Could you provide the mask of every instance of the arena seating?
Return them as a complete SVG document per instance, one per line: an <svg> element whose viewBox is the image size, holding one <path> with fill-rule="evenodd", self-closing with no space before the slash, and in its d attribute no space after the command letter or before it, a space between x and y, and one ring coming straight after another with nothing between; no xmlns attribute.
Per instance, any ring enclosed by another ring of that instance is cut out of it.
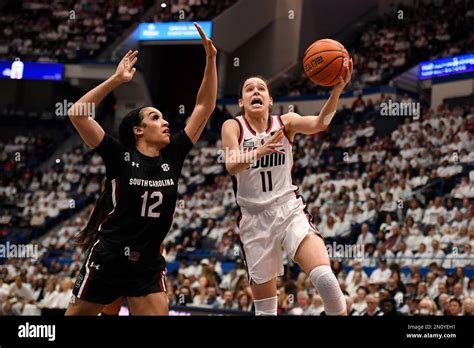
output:
<svg viewBox="0 0 474 348"><path fill-rule="evenodd" d="M464 52L471 52L474 45L474 33L464 28L474 27L474 12L469 0L453 2L449 7L442 7L442 1L437 4L434 2L429 4L418 2L418 7L411 7L402 4L396 9L403 12L403 19L394 16L392 12L362 26L357 33L355 41L345 44L354 62L355 68L350 88L356 90L372 86L376 86L386 83L391 79L422 61L440 57L454 55ZM302 73L297 78L291 77L278 88L275 94L279 96L290 96L319 94L324 93L327 89L316 85L307 78L302 68L298 68ZM442 25L433 26L442 18Z"/></svg>
<svg viewBox="0 0 474 348"><path fill-rule="evenodd" d="M421 117L396 117L389 120L381 117L380 106L389 99L385 94L372 99L364 88L382 86L422 60L472 51L474 44L473 23L474 11L469 0L452 1L448 9L441 0L423 0L415 7L399 6L403 19L384 16L362 26L355 41L346 44L356 67L349 89L361 90L352 105L342 106L327 131L311 136L299 135L295 138L293 176L310 217L323 236L330 255L332 268L346 297L352 316L411 315L474 316L474 109L451 99L437 108L407 95L401 101L420 103ZM74 133L69 122L55 120L45 106L44 110L1 110L2 130L0 137L0 244L29 244L38 252L34 258L0 258L0 315L62 315L69 302L72 286L86 257L75 242L74 236L85 227L102 188L105 176L105 168L100 157L83 145L66 147L66 140ZM236 204L231 180L222 161L220 135L222 123L232 116L224 104L215 110L203 135L185 160L180 181L173 224L164 242L167 265L167 294L172 312L188 309L219 314L250 314L254 307L236 222L241 214ZM28 0L20 1L0 1L0 60L19 57L23 60L74 63L96 58L118 35L135 24L146 11L148 21L188 21L213 19L238 0L172 0L164 2L147 0L117 1ZM285 275L278 278L278 313L285 315L325 315L322 300L308 278L284 252ZM299 101L328 91L314 85L303 73L286 81L276 90L275 99L293 97L296 113ZM185 117L166 112L173 131L184 125ZM65 88L66 100L75 100L80 90ZM104 112L96 120L107 119L111 125L113 116ZM110 100L107 110L115 110L115 102ZM51 117L42 119L42 115L49 112ZM345 248L342 255L335 246Z"/></svg>
<svg viewBox="0 0 474 348"><path fill-rule="evenodd" d="M352 114L353 124L335 125L343 128L342 136L335 137L334 129L314 137L300 136L296 139L294 176L316 224L329 244L364 245L364 254L355 259L332 258L333 266L343 289L354 304L352 315L382 315L381 306L375 311L369 308L376 292L385 300L404 298L396 309L403 314L417 314L421 303L429 303L438 315L456 312L456 300L450 305L452 297L467 303L474 292L474 258L471 251L474 243L473 201L474 197L473 169L474 147L471 129L474 122L474 110L465 110L459 106L452 109L441 107L435 110L425 107L421 120L406 119L391 133L383 134L373 126L375 110L369 107L356 114L349 110L343 111L346 121ZM184 305L220 309L251 310L251 297L241 253L238 244L238 230L235 222L239 213L236 208L230 179L226 174L222 163L217 163L219 143L201 142L192 150L185 163L173 227L166 240L170 305ZM29 261L8 261L3 271L4 289L25 269L30 269L23 277L35 292L49 279L58 284L64 279L73 279L79 269L82 255L70 238L84 226L93 207L91 203L77 214L62 222L37 241L41 247L40 263L26 266ZM82 147L63 156L61 169L53 168L40 176L38 193L55 180L51 177L70 175L72 181L69 193L82 193L83 197L96 197L104 173L100 158L84 151ZM304 274L286 257L285 267L290 276L280 279L279 311L283 314L319 315L322 310L321 301ZM22 313L38 312L28 306ZM366 121L355 126L359 117ZM35 178L25 183L28 189ZM461 291L454 283L461 283Z"/></svg>
<svg viewBox="0 0 474 348"><path fill-rule="evenodd" d="M158 5L162 3L151 0L137 0L129 1L105 0L97 2L84 1L80 2L70 0L62 1L29 0L20 2L10 1L3 7L0 16L0 59L12 59L19 58L25 61L43 61L76 62L93 59L116 38L117 34L132 26L136 21L148 8L155 5L156 11L145 20L159 22L192 20L210 20L237 1L235 0L196 0L192 3L174 0L164 8ZM184 19L180 14L180 9L185 12Z"/></svg>

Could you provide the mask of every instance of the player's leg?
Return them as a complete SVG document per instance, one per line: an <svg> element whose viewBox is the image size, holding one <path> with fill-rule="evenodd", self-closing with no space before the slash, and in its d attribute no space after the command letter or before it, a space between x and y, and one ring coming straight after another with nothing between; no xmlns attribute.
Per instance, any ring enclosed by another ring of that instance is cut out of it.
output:
<svg viewBox="0 0 474 348"><path fill-rule="evenodd" d="M97 316L101 312L105 305L103 304L94 303L79 299L74 296L73 297L70 302L66 311L65 316Z"/></svg>
<svg viewBox="0 0 474 348"><path fill-rule="evenodd" d="M102 317L103 316L118 316L120 312L120 310L125 299L124 297L120 297L113 302L105 306L104 307L101 312Z"/></svg>
<svg viewBox="0 0 474 348"><path fill-rule="evenodd" d="M277 315L278 300L277 296L276 277L283 275L284 270L281 249L280 236L275 229L275 211L270 208L257 214L253 214L247 211L243 210L243 217L240 223L240 235L245 263L247 269L255 307L255 315L259 316L268 315Z"/></svg>
<svg viewBox="0 0 474 348"><path fill-rule="evenodd" d="M160 315L165 316L169 315L168 303L168 299L165 292L155 292L143 296L131 297L127 297L128 302L130 311L133 315Z"/></svg>
<svg viewBox="0 0 474 348"><path fill-rule="evenodd" d="M268 315L273 316L277 315L278 300L277 293L276 282L276 278L271 279L271 280L261 284L258 284L251 280L251 286L252 292L254 299L255 311L255 315L260 316Z"/></svg>
<svg viewBox="0 0 474 348"><path fill-rule="evenodd" d="M121 296L122 289L123 277L111 276L115 266L113 256L110 252L97 246L91 250L87 260L82 267L74 285L72 298L66 311L65 315L98 315L106 305L112 303Z"/></svg>
<svg viewBox="0 0 474 348"><path fill-rule="evenodd" d="M114 302L119 296L117 290L120 289L120 283L104 282L102 279L94 278L89 279L89 281L83 282L84 277L79 277L76 282L76 283L71 300L65 314L69 316L78 315L90 315L95 316L102 312L107 305Z"/></svg>
<svg viewBox="0 0 474 348"><path fill-rule="evenodd" d="M140 273L140 278L137 280L132 280L127 283L125 292L128 302L130 313L132 315L162 315L164 316L169 315L168 302L168 298L166 294L166 269L164 268L159 270L145 273ZM147 266L139 264L135 266L139 269Z"/></svg>
<svg viewBox="0 0 474 348"><path fill-rule="evenodd" d="M310 278L312 282L322 299L324 305L325 311L327 315L347 315L345 298L341 290L337 279L331 269L328 254L322 238L312 233L307 235L300 244L294 257L295 261Z"/></svg>
<svg viewBox="0 0 474 348"><path fill-rule="evenodd" d="M327 315L346 315L346 302L337 280L331 269L328 253L323 240L320 234L310 221L305 209L305 205L300 197L295 201L290 201L285 207L284 205L278 215L285 216L285 222L283 228L286 232L283 243L285 248L291 257L309 277L322 299L324 306Z"/></svg>

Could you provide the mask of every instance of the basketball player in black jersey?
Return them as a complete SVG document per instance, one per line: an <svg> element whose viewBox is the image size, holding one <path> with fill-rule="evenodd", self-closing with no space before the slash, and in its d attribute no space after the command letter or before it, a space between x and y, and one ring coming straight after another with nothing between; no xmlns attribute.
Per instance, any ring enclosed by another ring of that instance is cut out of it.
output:
<svg viewBox="0 0 474 348"><path fill-rule="evenodd" d="M196 105L184 129L171 137L167 122L160 111L152 107L144 107L130 112L123 120L119 129L119 141L108 135L94 119L80 112L84 103L99 104L105 96L120 85L131 80L136 70L134 66L137 61L138 51L129 51L119 64L114 75L82 97L68 112L69 118L85 143L102 157L106 167L106 188L94 210L88 225L78 238L87 252L84 263L73 290L74 295L65 315L96 315L108 304L121 297L127 298L132 315L168 315L168 308L165 281L166 263L160 252L160 246L171 226L177 198L177 187L184 159L191 148L198 140L215 106L217 91L216 49L199 26L195 24L201 36L207 59L203 80L197 95Z"/></svg>

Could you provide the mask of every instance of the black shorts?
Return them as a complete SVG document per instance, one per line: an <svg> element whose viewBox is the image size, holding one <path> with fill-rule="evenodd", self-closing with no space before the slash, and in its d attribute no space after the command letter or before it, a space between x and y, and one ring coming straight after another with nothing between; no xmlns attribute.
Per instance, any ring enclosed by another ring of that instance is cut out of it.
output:
<svg viewBox="0 0 474 348"><path fill-rule="evenodd" d="M108 304L120 297L131 297L144 296L151 293L160 292L166 292L166 268L162 268L157 270L148 270L144 265L132 262L127 262L116 253L111 251L105 247L98 241L94 245L88 255L86 261L83 265L74 285L73 293L76 298L89 302L101 304Z"/></svg>

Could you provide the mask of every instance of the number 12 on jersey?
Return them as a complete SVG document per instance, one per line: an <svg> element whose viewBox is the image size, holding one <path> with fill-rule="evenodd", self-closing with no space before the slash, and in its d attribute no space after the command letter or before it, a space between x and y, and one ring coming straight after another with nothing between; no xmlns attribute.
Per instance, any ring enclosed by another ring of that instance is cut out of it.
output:
<svg viewBox="0 0 474 348"><path fill-rule="evenodd" d="M150 198L151 199L157 197L158 199L156 202L147 207L148 196L149 192L145 190L145 193L140 197L144 199L143 200L141 212L141 216L144 217L159 218L161 213L152 211L159 206L162 202L163 200L163 196L161 192L159 191L155 191L151 193Z"/></svg>
<svg viewBox="0 0 474 348"><path fill-rule="evenodd" d="M262 172L264 171L260 172L262 184L262 188L263 192L267 192L267 185L268 187L268 191L272 191L273 187L272 182L272 178L271 171Z"/></svg>

